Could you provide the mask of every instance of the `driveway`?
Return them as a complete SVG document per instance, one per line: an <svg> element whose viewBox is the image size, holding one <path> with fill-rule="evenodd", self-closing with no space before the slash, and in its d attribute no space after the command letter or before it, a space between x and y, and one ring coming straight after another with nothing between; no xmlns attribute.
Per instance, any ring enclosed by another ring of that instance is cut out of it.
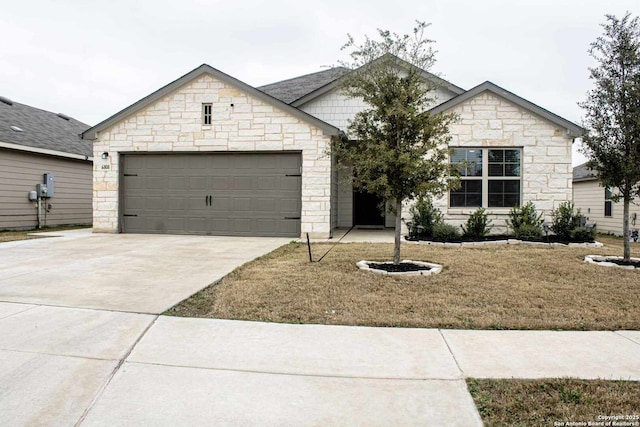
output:
<svg viewBox="0 0 640 427"><path fill-rule="evenodd" d="M92 308L140 313L159 314L208 285L218 280L240 265L267 253L291 240L284 238L261 238L116 234L93 234L88 229L57 233L58 237L13 242L0 244L0 301L82 308Z"/></svg>

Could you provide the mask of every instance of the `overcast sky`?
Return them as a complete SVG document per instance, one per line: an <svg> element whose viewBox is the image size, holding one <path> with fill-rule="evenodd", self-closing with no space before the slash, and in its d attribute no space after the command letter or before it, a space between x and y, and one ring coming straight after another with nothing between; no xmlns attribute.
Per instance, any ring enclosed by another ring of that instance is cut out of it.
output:
<svg viewBox="0 0 640 427"><path fill-rule="evenodd" d="M94 125L203 63L208 64L251 85L256 86L321 70L336 63L346 55L340 49L349 33L358 39L365 35L374 35L377 27L408 34L416 20L431 22L429 37L436 41L437 62L432 70L451 82L466 89L488 80L580 125L582 113L577 104L591 87L587 67L594 64L587 53L590 44L601 32L606 13L621 16L627 11L640 15L640 2L636 0L509 0L383 0L325 0L309 2L302 0L172 0L51 0L14 1L4 0L0 14L3 41L0 45L0 94L15 101L55 112L62 112L88 124Z"/></svg>

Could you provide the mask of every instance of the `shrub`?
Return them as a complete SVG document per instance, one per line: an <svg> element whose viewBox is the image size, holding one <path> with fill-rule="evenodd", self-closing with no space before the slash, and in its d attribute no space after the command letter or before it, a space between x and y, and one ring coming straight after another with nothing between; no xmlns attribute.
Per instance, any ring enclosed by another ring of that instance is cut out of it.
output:
<svg viewBox="0 0 640 427"><path fill-rule="evenodd" d="M444 242L456 241L460 241L461 237L460 233L458 230L458 228L452 225L441 222L440 223L434 224L432 230L432 235L434 240Z"/></svg>
<svg viewBox="0 0 640 427"><path fill-rule="evenodd" d="M466 224L461 226L463 231L463 236L474 239L481 239L487 235L494 226L490 225L492 221L488 219L488 215L484 208L478 208L468 217Z"/></svg>
<svg viewBox="0 0 640 427"><path fill-rule="evenodd" d="M542 237L542 229L538 226L531 224L522 224L515 232L515 238L523 240L540 240Z"/></svg>
<svg viewBox="0 0 640 427"><path fill-rule="evenodd" d="M570 235L569 237L571 241L582 242L592 242L595 240L596 230L595 228L588 229L585 227L579 226L570 231Z"/></svg>
<svg viewBox="0 0 640 427"><path fill-rule="evenodd" d="M433 229L434 225L443 223L443 214L439 209L433 206L432 200L428 197L419 197L414 205L410 209L412 220L409 231L411 236L418 238L425 237L433 235Z"/></svg>
<svg viewBox="0 0 640 427"><path fill-rule="evenodd" d="M516 238L528 238L524 236L531 236L533 239L542 236L542 225L543 223L542 214L537 214L535 206L530 200L524 206L512 208L509 214L509 218L507 221L508 226L512 228Z"/></svg>
<svg viewBox="0 0 640 427"><path fill-rule="evenodd" d="M559 239L566 241L573 240L571 236L574 230L581 226L581 220L585 217L581 214L579 208L576 212L572 202L567 201L560 204L559 207L552 212L552 221L551 230L557 235Z"/></svg>

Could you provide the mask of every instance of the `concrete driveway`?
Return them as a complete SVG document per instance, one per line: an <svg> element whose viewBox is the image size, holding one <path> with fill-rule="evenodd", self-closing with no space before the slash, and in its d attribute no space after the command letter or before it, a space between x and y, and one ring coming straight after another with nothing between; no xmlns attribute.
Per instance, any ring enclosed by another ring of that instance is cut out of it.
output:
<svg viewBox="0 0 640 427"><path fill-rule="evenodd" d="M60 237L20 241L0 244L0 301L110 310L156 314L160 313L227 274L235 268L292 240L284 238L255 238L204 236L137 235L129 234L92 234L90 229L51 233Z"/></svg>

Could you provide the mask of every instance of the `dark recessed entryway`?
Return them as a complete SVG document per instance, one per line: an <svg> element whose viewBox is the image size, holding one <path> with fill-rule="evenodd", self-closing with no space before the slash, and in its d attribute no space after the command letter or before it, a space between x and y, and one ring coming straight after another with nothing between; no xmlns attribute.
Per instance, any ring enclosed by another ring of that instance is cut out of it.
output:
<svg viewBox="0 0 640 427"><path fill-rule="evenodd" d="M353 191L353 222L354 226L370 226L383 227L385 222L383 213L379 207L382 201L380 197L371 194L367 192Z"/></svg>
<svg viewBox="0 0 640 427"><path fill-rule="evenodd" d="M301 195L301 153L287 153L148 154L125 154L121 156L122 171L121 176L122 190L121 231L131 233L193 234L240 236L277 236L300 237Z"/></svg>

